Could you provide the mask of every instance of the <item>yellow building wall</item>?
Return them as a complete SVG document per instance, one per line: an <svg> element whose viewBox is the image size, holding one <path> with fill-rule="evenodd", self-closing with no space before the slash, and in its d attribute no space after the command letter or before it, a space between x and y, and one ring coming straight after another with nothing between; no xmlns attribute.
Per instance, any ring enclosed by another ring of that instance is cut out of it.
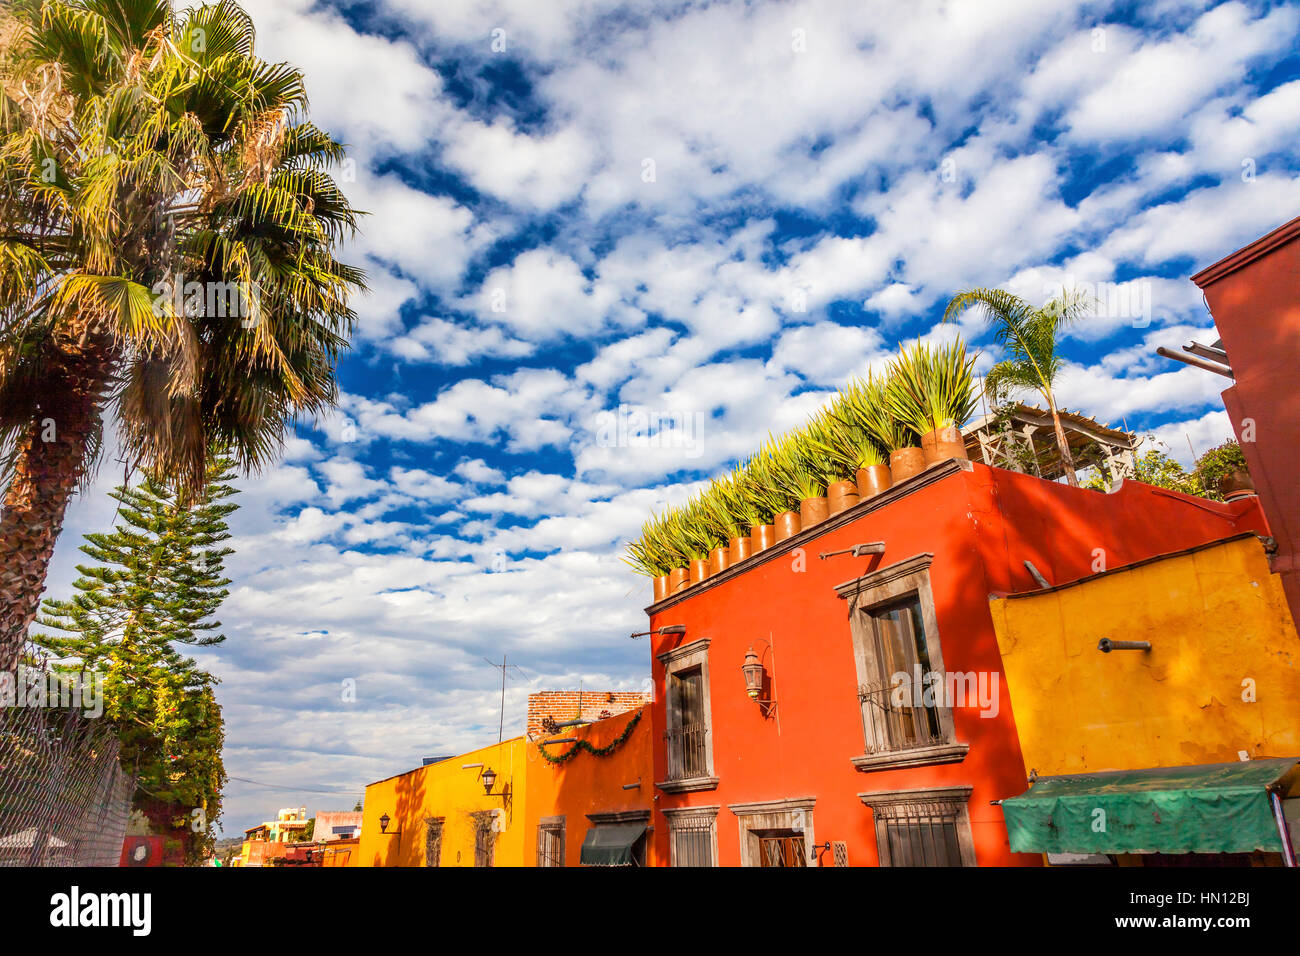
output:
<svg viewBox="0 0 1300 956"><path fill-rule="evenodd" d="M475 866L474 811L503 810L494 846L493 866L523 866L524 822L527 760L522 736L368 785L364 793L362 830L355 866L425 866L425 820L430 817L444 818L439 866ZM482 763L498 773L492 796L485 796L478 769L461 769L466 763ZM386 833L381 833L379 819L386 813L390 818ZM511 795L507 802L501 798L503 788Z"/></svg>
<svg viewBox="0 0 1300 956"><path fill-rule="evenodd" d="M1278 578L1270 573L1261 541L1252 536L1104 575L1055 592L991 600L991 609L1026 767L1043 775L1236 761L1241 750L1253 757L1300 757L1300 644ZM1152 651L1098 651L1097 645L1103 639L1152 642Z"/></svg>

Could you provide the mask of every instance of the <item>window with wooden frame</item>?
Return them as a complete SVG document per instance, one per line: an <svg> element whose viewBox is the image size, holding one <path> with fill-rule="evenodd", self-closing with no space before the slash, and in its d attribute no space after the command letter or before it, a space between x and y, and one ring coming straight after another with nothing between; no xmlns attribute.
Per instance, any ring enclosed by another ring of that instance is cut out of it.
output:
<svg viewBox="0 0 1300 956"><path fill-rule="evenodd" d="M708 638L659 654L659 660L664 664L667 725L664 733L667 759L667 779L656 785L668 793L715 788L718 782L713 773L713 762L708 670Z"/></svg>
<svg viewBox="0 0 1300 956"><path fill-rule="evenodd" d="M496 832L493 825L495 816L494 811L477 811L472 813L474 840L474 867L494 867L494 853Z"/></svg>
<svg viewBox="0 0 1300 956"><path fill-rule="evenodd" d="M864 730L864 753L852 762L861 771L961 761L970 747L956 740L953 719L944 694L946 680L929 573L933 555L923 554L837 586L836 593L849 604L850 627L859 687L858 698Z"/></svg>
<svg viewBox="0 0 1300 956"><path fill-rule="evenodd" d="M565 816L542 818L539 823L537 837L537 867L565 867Z"/></svg>
<svg viewBox="0 0 1300 956"><path fill-rule="evenodd" d="M791 830L778 829L770 831L754 831L754 835L758 838L759 844L760 866L765 867L807 867L806 842L802 833Z"/></svg>
<svg viewBox="0 0 1300 956"><path fill-rule="evenodd" d="M740 866L745 867L796 866L812 867L818 865L814 849L813 810L816 798L805 797L755 803L733 804L728 807L737 818L740 830Z"/></svg>
<svg viewBox="0 0 1300 956"><path fill-rule="evenodd" d="M670 856L670 867L717 867L716 818L720 808L715 806L668 809L663 811L668 824Z"/></svg>
<svg viewBox="0 0 1300 956"><path fill-rule="evenodd" d="M440 863L444 817L427 817L425 821L425 867L439 867Z"/></svg>
<svg viewBox="0 0 1300 956"><path fill-rule="evenodd" d="M879 861L880 866L959 867L976 865L968 808L971 786L858 794L862 802L873 810Z"/></svg>

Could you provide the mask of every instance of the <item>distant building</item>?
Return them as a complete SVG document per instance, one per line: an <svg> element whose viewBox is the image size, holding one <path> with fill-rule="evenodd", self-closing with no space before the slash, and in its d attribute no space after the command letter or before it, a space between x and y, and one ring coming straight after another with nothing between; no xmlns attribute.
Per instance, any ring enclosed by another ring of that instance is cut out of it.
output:
<svg viewBox="0 0 1300 956"><path fill-rule="evenodd" d="M316 843L325 843L348 839L354 839L360 835L363 815L361 811L317 811L313 838Z"/></svg>

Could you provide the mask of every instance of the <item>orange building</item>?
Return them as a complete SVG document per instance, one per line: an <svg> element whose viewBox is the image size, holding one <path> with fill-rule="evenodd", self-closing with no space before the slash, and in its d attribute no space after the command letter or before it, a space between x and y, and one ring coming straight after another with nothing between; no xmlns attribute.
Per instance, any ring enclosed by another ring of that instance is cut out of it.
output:
<svg viewBox="0 0 1300 956"><path fill-rule="evenodd" d="M645 708L603 719L584 726L560 730L527 743L528 761L524 864L540 866L619 865L652 866L661 864L653 832L653 743L649 710Z"/></svg>
<svg viewBox="0 0 1300 956"><path fill-rule="evenodd" d="M988 597L1028 591L1083 578L1103 570L1250 531L1269 533L1256 498L1219 504L1128 481L1109 495L951 459L649 607L655 693L649 732L654 747L652 841L656 859L672 865L1039 865L1039 855L1011 853L1001 808L991 802L1024 792L1026 775ZM760 684L751 698L743 666L761 665Z"/></svg>

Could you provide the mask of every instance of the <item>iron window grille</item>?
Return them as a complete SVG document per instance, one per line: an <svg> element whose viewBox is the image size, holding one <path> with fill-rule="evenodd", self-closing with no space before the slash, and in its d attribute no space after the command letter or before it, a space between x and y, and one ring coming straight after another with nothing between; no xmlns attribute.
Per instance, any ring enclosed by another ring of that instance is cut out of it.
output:
<svg viewBox="0 0 1300 956"><path fill-rule="evenodd" d="M677 867L716 867L713 850L715 821L711 818L698 816L670 820L670 831L672 842L672 866Z"/></svg>
<svg viewBox="0 0 1300 956"><path fill-rule="evenodd" d="M440 867L440 860L444 819L440 817L425 818L425 867Z"/></svg>
<svg viewBox="0 0 1300 956"><path fill-rule="evenodd" d="M708 772L706 741L707 728L702 724L690 724L665 731L664 736L668 745L669 779L685 779L706 776Z"/></svg>
<svg viewBox="0 0 1300 956"><path fill-rule="evenodd" d="M538 830L538 867L565 867L565 828L563 823L559 824L540 824Z"/></svg>
<svg viewBox="0 0 1300 956"><path fill-rule="evenodd" d="M493 811L477 811L472 814L474 825L475 851L474 867L494 867L494 858L495 832L492 827L493 819Z"/></svg>
<svg viewBox="0 0 1300 956"><path fill-rule="evenodd" d="M875 821L880 866L958 867L975 865L967 805L969 787L937 791L933 797L923 793L881 793L862 796L863 801L872 808Z"/></svg>

